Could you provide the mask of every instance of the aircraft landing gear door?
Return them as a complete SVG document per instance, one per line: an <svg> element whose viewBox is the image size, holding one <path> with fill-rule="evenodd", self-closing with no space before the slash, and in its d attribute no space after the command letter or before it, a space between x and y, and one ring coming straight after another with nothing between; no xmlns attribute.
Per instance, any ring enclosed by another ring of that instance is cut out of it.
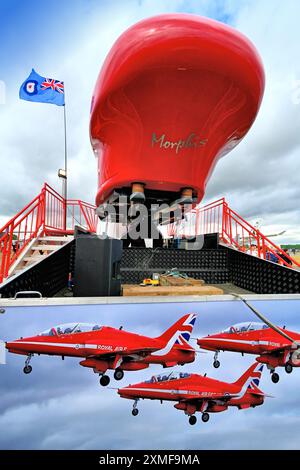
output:
<svg viewBox="0 0 300 470"><path fill-rule="evenodd" d="M4 342L0 340L0 364L6 364L6 353L5 344Z"/></svg>

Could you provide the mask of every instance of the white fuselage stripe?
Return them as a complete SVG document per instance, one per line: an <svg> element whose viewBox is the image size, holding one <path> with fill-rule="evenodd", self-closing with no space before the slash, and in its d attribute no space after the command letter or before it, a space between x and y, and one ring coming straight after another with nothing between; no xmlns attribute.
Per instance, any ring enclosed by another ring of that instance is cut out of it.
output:
<svg viewBox="0 0 300 470"><path fill-rule="evenodd" d="M146 388L132 387L129 389L125 389L126 391L130 391L132 390L137 391L156 392L163 393L178 394L185 395L192 394L196 396L201 394L201 392L195 391L171 389L151 388Z"/></svg>
<svg viewBox="0 0 300 470"><path fill-rule="evenodd" d="M239 343L255 345L268 345L269 343L268 341L252 340L239 340L223 338L204 338L204 341L219 341L228 342ZM200 338L200 342L201 344L201 340Z"/></svg>
<svg viewBox="0 0 300 470"><path fill-rule="evenodd" d="M76 349L80 348L93 349L97 349L99 345L91 344L70 343L63 343L65 342L60 343L48 342L23 341L19 341L14 344L18 345L22 344L27 345L31 345L50 346L59 347L70 348L74 348ZM106 350L109 352L112 350L108 349Z"/></svg>

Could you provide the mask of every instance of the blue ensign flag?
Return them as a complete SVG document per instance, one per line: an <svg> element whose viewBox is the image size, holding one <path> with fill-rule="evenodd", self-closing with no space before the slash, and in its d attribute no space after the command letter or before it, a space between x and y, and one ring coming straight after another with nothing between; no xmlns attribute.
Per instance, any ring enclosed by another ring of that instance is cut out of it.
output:
<svg viewBox="0 0 300 470"><path fill-rule="evenodd" d="M48 78L43 77L36 73L33 68L29 76L20 87L19 95L20 99L35 102L54 104L62 107L65 103L64 96L64 82Z"/></svg>

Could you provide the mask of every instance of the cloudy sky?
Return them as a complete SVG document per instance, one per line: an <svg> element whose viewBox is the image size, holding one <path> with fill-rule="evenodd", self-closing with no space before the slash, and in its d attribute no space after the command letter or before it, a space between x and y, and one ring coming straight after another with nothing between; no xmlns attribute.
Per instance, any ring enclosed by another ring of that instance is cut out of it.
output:
<svg viewBox="0 0 300 470"><path fill-rule="evenodd" d="M259 115L249 134L237 148L219 162L207 187L206 201L225 195L232 207L251 221L261 220L263 231L268 233L285 229L287 233L276 241L300 241L299 224L300 124L300 65L299 54L300 32L299 24L300 4L297 0L176 0L75 0L71 2L52 0L51 6L32 0L29 5L15 0L0 0L0 80L5 84L6 92L0 99L0 141L1 177L0 223L5 221L38 193L44 180L60 190L57 171L63 164L63 109L55 106L25 102L18 99L18 89L33 67L42 75L65 80L68 121L69 179L70 196L94 201L96 190L96 162L90 147L88 127L91 95L98 74L104 59L113 43L124 30L142 18L161 13L186 12L207 16L227 23L245 33L255 44L261 55L266 70L266 91Z"/></svg>
<svg viewBox="0 0 300 470"><path fill-rule="evenodd" d="M200 419L193 428L184 413L174 409L172 402L141 401L139 405L140 414L136 417L131 416L132 401L121 399L114 389L100 387L97 376L91 370L81 367L78 359L41 356L32 358L33 372L29 375L23 374L24 357L8 353L6 365L0 365L0 430L0 449L299 449L299 390L300 370L295 369L289 376L283 369L278 369L280 380L276 385L271 383L269 371L265 370L259 387L266 393L274 396L258 408L238 411L235 407L223 413L212 414L209 422L204 424ZM0 316L0 339L12 340L22 336L35 334L62 322L79 321L96 322L117 327L123 325L124 329L151 336L158 336L183 314L193 312L198 313L193 338L219 331L237 322L255 320L250 311L238 301L173 304L90 305L82 306L8 308L5 314ZM233 382L254 362L254 356L242 356L232 353L220 353L221 368L217 370L212 367L213 353L198 354L194 364L186 365L182 370L207 374L217 379ZM300 331L300 302L295 300L253 301L256 307L278 325ZM138 382L163 371L160 366L151 366L150 370L125 373L124 379L118 383L112 380L110 387Z"/></svg>

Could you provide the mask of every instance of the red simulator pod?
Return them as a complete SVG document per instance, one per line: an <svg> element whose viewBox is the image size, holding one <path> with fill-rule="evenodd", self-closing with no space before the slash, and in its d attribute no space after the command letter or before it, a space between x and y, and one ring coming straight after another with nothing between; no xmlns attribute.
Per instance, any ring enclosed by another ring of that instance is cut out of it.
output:
<svg viewBox="0 0 300 470"><path fill-rule="evenodd" d="M96 200L97 206L107 200L115 191L128 195L139 194L149 200L170 202L180 198L201 201L207 181L218 159L234 148L245 135L254 121L260 105L264 88L264 74L261 61L254 47L247 38L229 26L209 19L187 14L171 14L153 17L142 21L131 27L120 36L108 54L97 81L92 101L90 128L91 141L98 160L99 181Z"/></svg>

